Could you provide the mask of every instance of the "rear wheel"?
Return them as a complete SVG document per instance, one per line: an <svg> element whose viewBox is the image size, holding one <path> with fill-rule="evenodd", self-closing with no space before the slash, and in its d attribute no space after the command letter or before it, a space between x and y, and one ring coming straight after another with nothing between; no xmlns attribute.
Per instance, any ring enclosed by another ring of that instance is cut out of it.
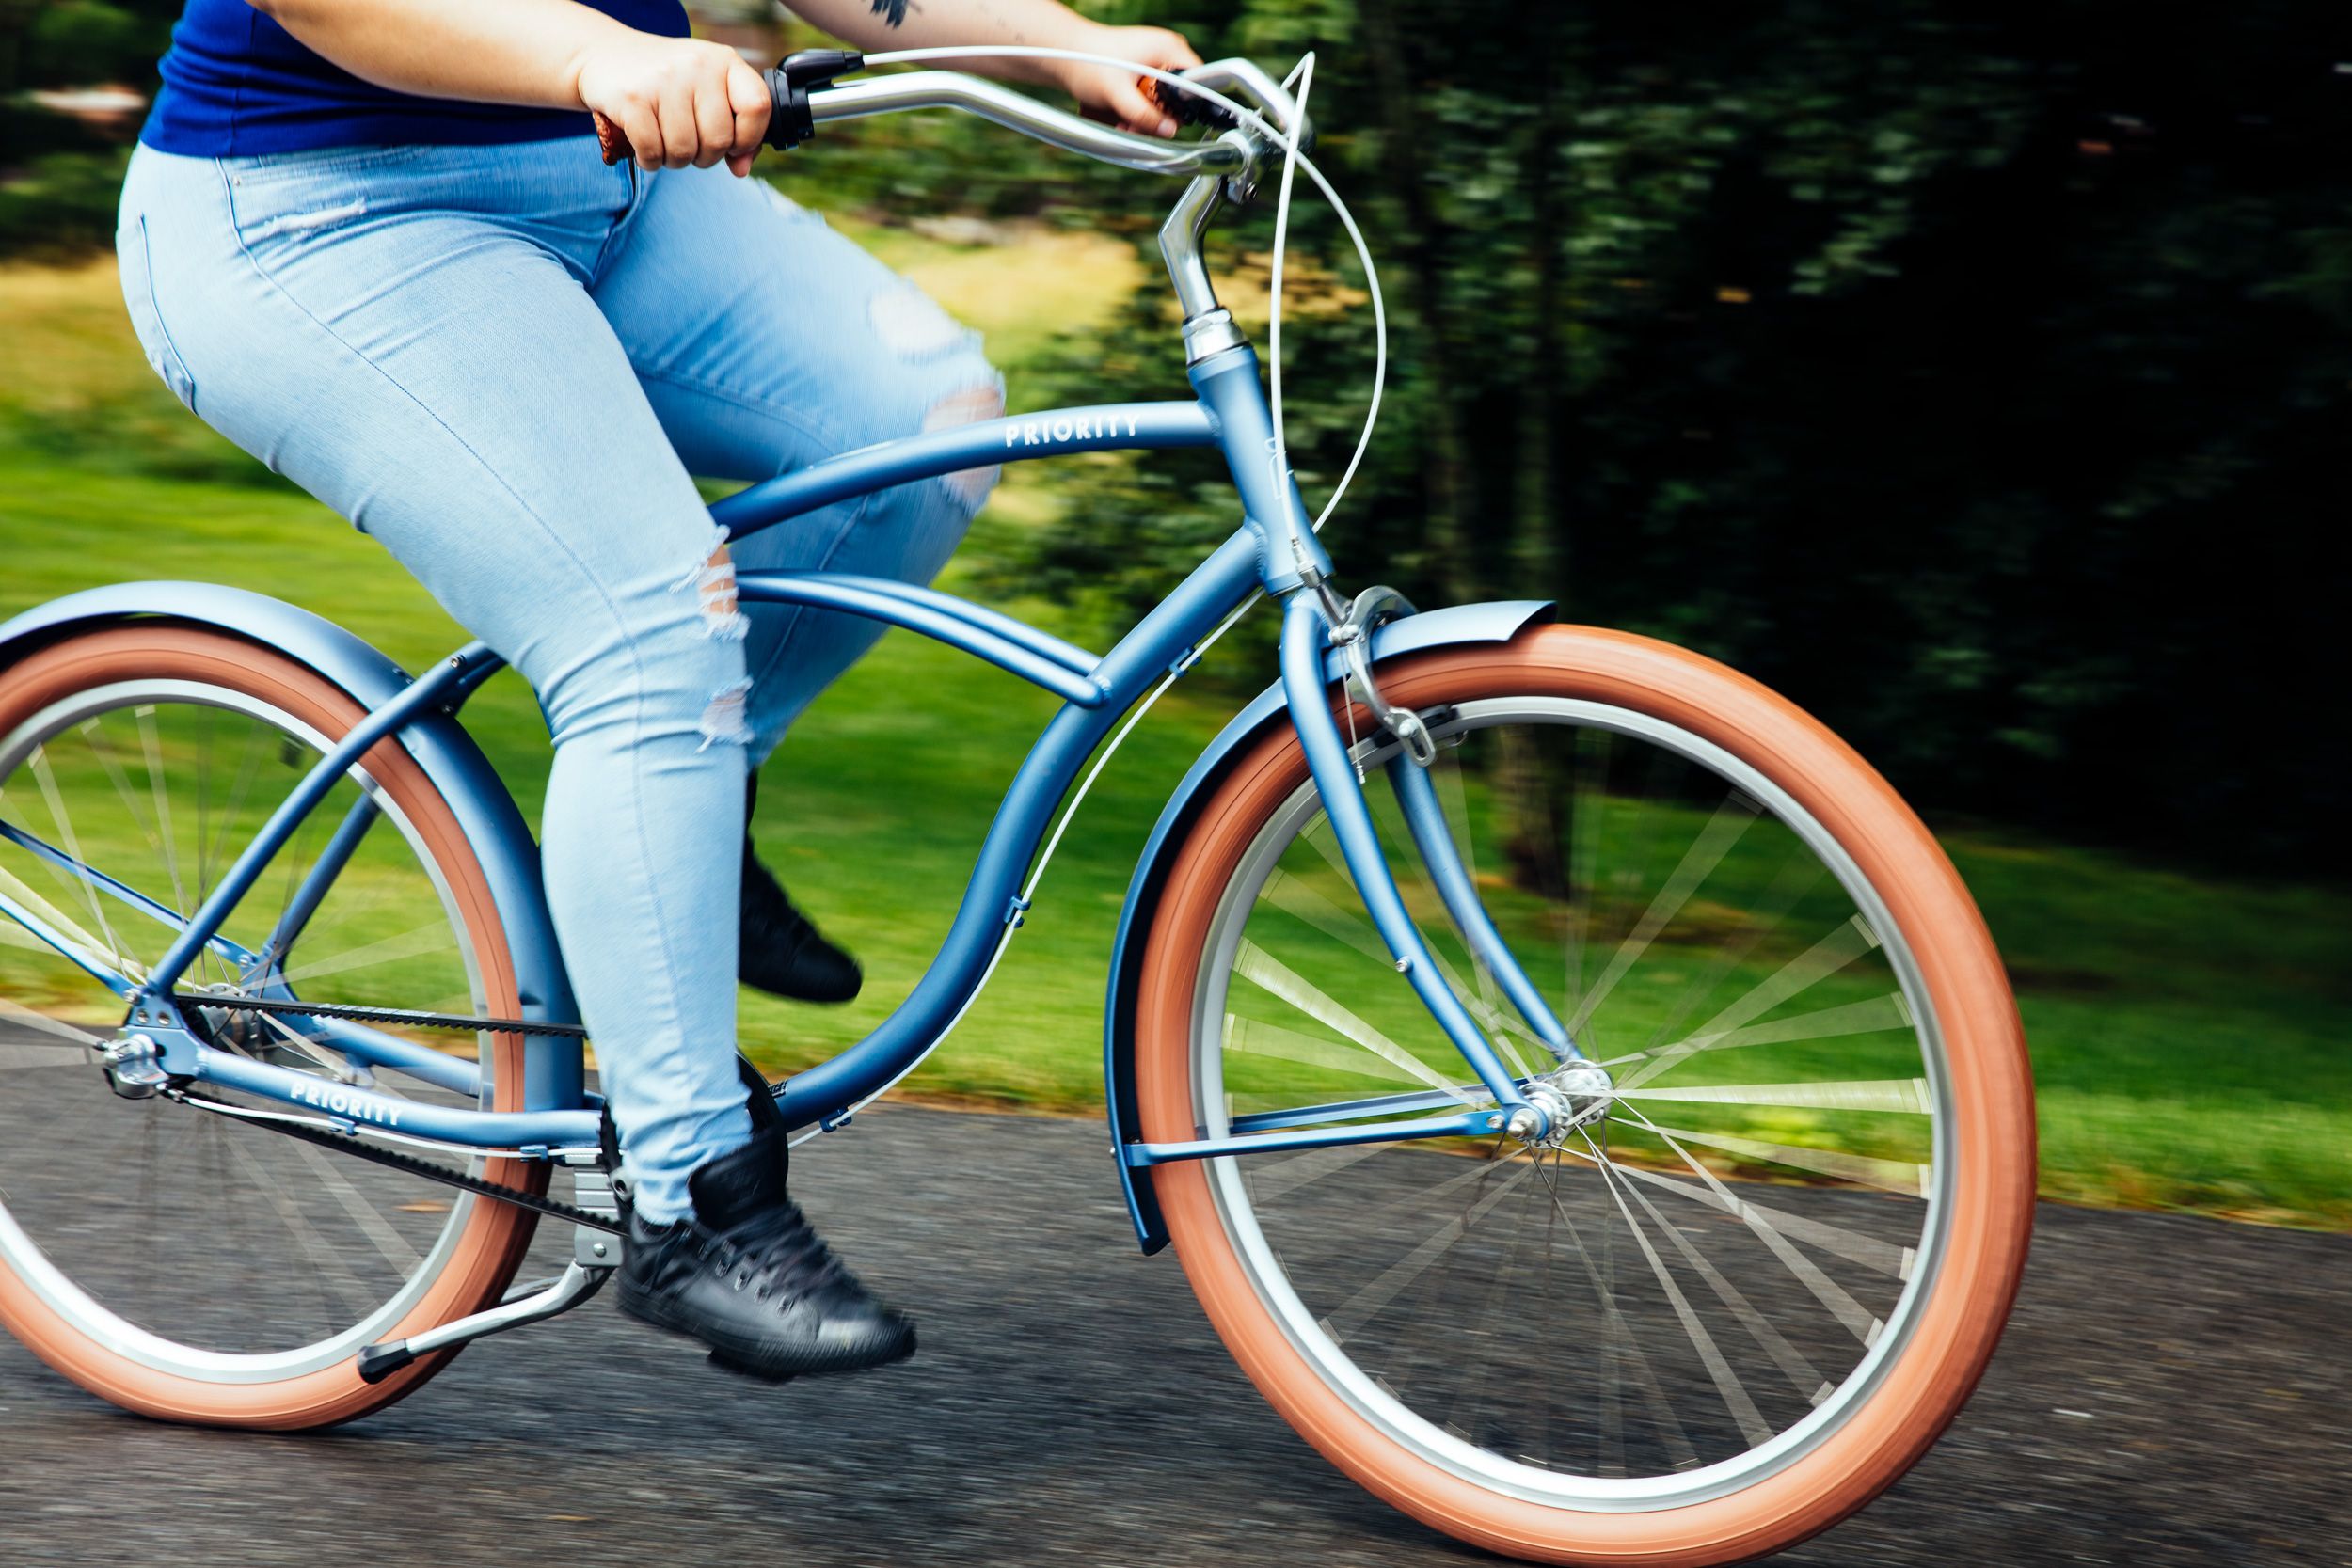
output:
<svg viewBox="0 0 2352 1568"><path fill-rule="evenodd" d="M410 1392L449 1359L432 1355L373 1386L357 1376L355 1356L375 1339L410 1335L495 1302L510 1281L532 1229L529 1212L319 1148L232 1115L276 1105L201 1085L220 1110L111 1093L93 1058L124 1020L124 1004L91 970L139 977L294 783L362 716L358 703L312 671L270 650L215 632L145 623L75 637L0 671L0 893L77 950L72 957L0 914L0 1322L53 1367L98 1395L158 1418L283 1429L349 1420ZM301 1000L513 1017L521 1006L488 883L451 809L412 757L388 741L344 777L242 903L179 988L235 999L274 982ZM215 1043L321 1079L436 1103L520 1109L525 1080L521 1039L481 1036L447 1071L369 1073L301 1020L207 1009ZM509 1185L544 1189L544 1164L477 1160L475 1172ZM355 846L340 873L303 892L340 829ZM465 1090L467 1060L494 1089ZM266 950L276 933L274 964L239 960Z"/></svg>
<svg viewBox="0 0 2352 1568"><path fill-rule="evenodd" d="M1530 1031L1447 918L1380 774L1394 748L1358 747L1392 864L1446 976L1524 1085L1556 1110L1547 1139L1381 1143L1161 1165L1152 1177L1181 1259L1217 1330L1268 1399L1311 1443L1365 1486L1440 1529L1494 1549L1555 1562L1720 1563L1783 1547L1838 1520L1903 1472L1957 1412L1991 1354L2019 1278L2030 1226L2035 1137L2023 1037L1991 939L1939 847L1877 775L1806 715L1718 664L1635 637L1553 626L1501 645L1438 651L1383 671L1383 695L1423 713L1443 743L1433 783L1490 914L1589 1062L1561 1062ZM1394 970L1355 895L1294 735L1273 732L1230 769L1178 853L1150 929L1137 1001L1137 1090L1143 1136L1169 1142L1325 1120L1422 1116L1493 1102Z"/></svg>

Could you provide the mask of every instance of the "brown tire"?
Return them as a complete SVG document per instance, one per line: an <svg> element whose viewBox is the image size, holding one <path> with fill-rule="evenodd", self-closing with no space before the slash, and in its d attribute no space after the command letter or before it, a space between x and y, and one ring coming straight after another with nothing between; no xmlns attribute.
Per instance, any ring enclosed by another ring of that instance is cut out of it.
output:
<svg viewBox="0 0 2352 1568"><path fill-rule="evenodd" d="M1558 1563L1718 1565L1780 1550L1838 1522L1896 1480L1931 1446L1967 1398L1994 1350L2016 1290L2027 1248L2035 1184L2033 1107L2024 1037L1997 954L1973 902L1934 839L1885 783L1842 742L1794 705L1723 666L1652 640L1588 628L1552 626L1502 644L1450 647L1383 666L1382 695L1415 710L1512 696L1605 704L1680 727L1745 763L1809 812L1867 878L1909 946L1947 1052L1952 1117L1942 1254L1910 1308L1902 1338L1838 1424L1749 1484L1673 1506L1568 1507L1485 1485L1401 1441L1339 1391L1254 1284L1202 1161L1156 1165L1150 1179L1187 1277L1228 1348L1278 1412L1328 1460L1380 1497L1448 1535L1503 1554ZM1279 725L1241 754L1218 783L1174 858L1144 946L1136 1005L1136 1084L1142 1138L1171 1143L1203 1135L1194 1063L1205 957L1221 904L1264 827L1308 783L1306 760L1290 727ZM1359 706L1359 733L1374 726Z"/></svg>
<svg viewBox="0 0 2352 1568"><path fill-rule="evenodd" d="M274 1430L319 1428L367 1415L414 1391L448 1363L453 1352L429 1355L373 1385L360 1380L354 1356L282 1377L246 1374L216 1380L167 1370L102 1341L49 1300L0 1254L0 1323L52 1368L93 1394L142 1415L173 1421ZM264 704L332 740L349 732L364 714L360 704L315 672L271 650L222 633L157 622L128 625L71 637L0 670L0 737L77 695L125 682L185 681ZM368 752L361 765L406 822L445 885L492 1015L516 1017L521 1006L504 932L487 879L453 811L411 755L388 740ZM384 1337L409 1336L495 1303L510 1282L530 1241L535 1215L511 1205L476 1199L449 1223L429 1264L433 1275ZM524 1105L524 1041L503 1035L493 1045L496 1110ZM493 1159L482 1173L494 1181L544 1192L548 1168L542 1164ZM171 1115L202 1118L204 1112L173 1107Z"/></svg>

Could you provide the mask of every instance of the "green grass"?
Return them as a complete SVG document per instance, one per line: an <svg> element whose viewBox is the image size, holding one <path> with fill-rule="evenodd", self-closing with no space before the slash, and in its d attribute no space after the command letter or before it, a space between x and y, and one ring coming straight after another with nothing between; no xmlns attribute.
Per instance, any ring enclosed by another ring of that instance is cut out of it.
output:
<svg viewBox="0 0 2352 1568"><path fill-rule="evenodd" d="M1947 844L1983 908L2015 976L2041 1085L2043 1192L2065 1200L2198 1210L2300 1225L2352 1227L2352 1056L2342 1048L2352 897L2337 888L2217 879L1975 825L1947 833ZM463 636L375 546L210 436L152 380L131 341L106 269L0 272L0 615L94 583L183 577L239 584L299 603L340 622L415 669ZM771 1071L819 1060L865 1033L906 992L936 948L1001 788L1053 704L1029 687L914 638L895 633L816 708L769 770L758 831L762 850L822 924L866 961L867 995L846 1009L790 1008L745 994L744 1041ZM949 1043L909 1082L914 1094L1074 1113L1100 1105L1100 1004L1110 933L1136 851L1169 787L1234 700L1211 690L1179 689L1109 767L1046 879L1041 901L993 984ZM1086 295L1110 302L1132 277L1124 252L1053 235L1001 253L888 235L890 256L985 331L1022 402L1021 363L1063 320L1073 270ZM545 779L546 737L529 693L508 674L469 707L467 721L534 818ZM954 587L1050 505L1049 474L1014 468L947 584ZM1792 1116L1778 1131L1792 1142L1851 1140L1838 1117ZM1009 607L1051 626L1055 606ZM1534 917L1497 894L1505 924ZM1033 287L1050 264L1057 289Z"/></svg>

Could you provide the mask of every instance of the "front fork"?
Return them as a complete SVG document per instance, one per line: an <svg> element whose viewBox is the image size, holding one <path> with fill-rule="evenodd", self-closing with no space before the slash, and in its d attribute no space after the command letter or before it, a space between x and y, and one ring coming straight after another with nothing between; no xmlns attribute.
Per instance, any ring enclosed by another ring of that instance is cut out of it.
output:
<svg viewBox="0 0 2352 1568"><path fill-rule="evenodd" d="M1354 672L1369 686L1367 615L1350 612L1316 579L1287 595L1280 639L1280 667L1285 697L1316 787L1359 894L1392 960L1519 1134L1541 1139L1549 1130L1549 1113L1522 1091L1491 1041L1450 987L1406 907L1375 829L1360 780L1327 696L1326 652L1338 645ZM1432 879L1467 942L1534 1032L1564 1064L1581 1057L1562 1023L1533 985L1484 911L1424 770L1435 751L1417 715L1392 709L1380 714L1405 748L1388 770L1418 850L1429 866Z"/></svg>

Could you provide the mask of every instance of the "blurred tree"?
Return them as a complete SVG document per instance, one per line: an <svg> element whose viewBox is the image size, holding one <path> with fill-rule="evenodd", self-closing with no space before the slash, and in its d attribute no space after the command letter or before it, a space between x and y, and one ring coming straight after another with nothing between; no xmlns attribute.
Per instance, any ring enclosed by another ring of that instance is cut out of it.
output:
<svg viewBox="0 0 2352 1568"><path fill-rule="evenodd" d="M2335 8L2263 2L2188 19L2101 1L1962 10L1919 0L1757 8L1249 0L1177 18L1203 46L1278 59L1316 46L1321 156L1373 233L1394 323L1391 398L1375 452L1333 526L1351 580L1391 577L1426 601L1534 592L1559 596L1572 617L1657 633L1723 657L1805 703L1927 805L2305 870L2352 866L2331 819L2351 801L2333 684L2347 487L2339 455L2352 388L2352 73ZM1212 467L1154 461L1092 465L1025 570L1124 614L1234 520ZM1371 354L1368 311L1336 312L1294 294L1286 375L1294 458L1313 502L1351 448ZM1146 291L1109 344L1076 344L1061 386L1073 397L1149 395L1175 385L1175 346L1162 294ZM1328 266L1344 254L1332 224L1301 201L1292 244ZM1245 261L1266 246L1263 212L1228 230Z"/></svg>
<svg viewBox="0 0 2352 1568"><path fill-rule="evenodd" d="M182 6L176 0L0 0L0 91L27 87L114 83L148 86Z"/></svg>

